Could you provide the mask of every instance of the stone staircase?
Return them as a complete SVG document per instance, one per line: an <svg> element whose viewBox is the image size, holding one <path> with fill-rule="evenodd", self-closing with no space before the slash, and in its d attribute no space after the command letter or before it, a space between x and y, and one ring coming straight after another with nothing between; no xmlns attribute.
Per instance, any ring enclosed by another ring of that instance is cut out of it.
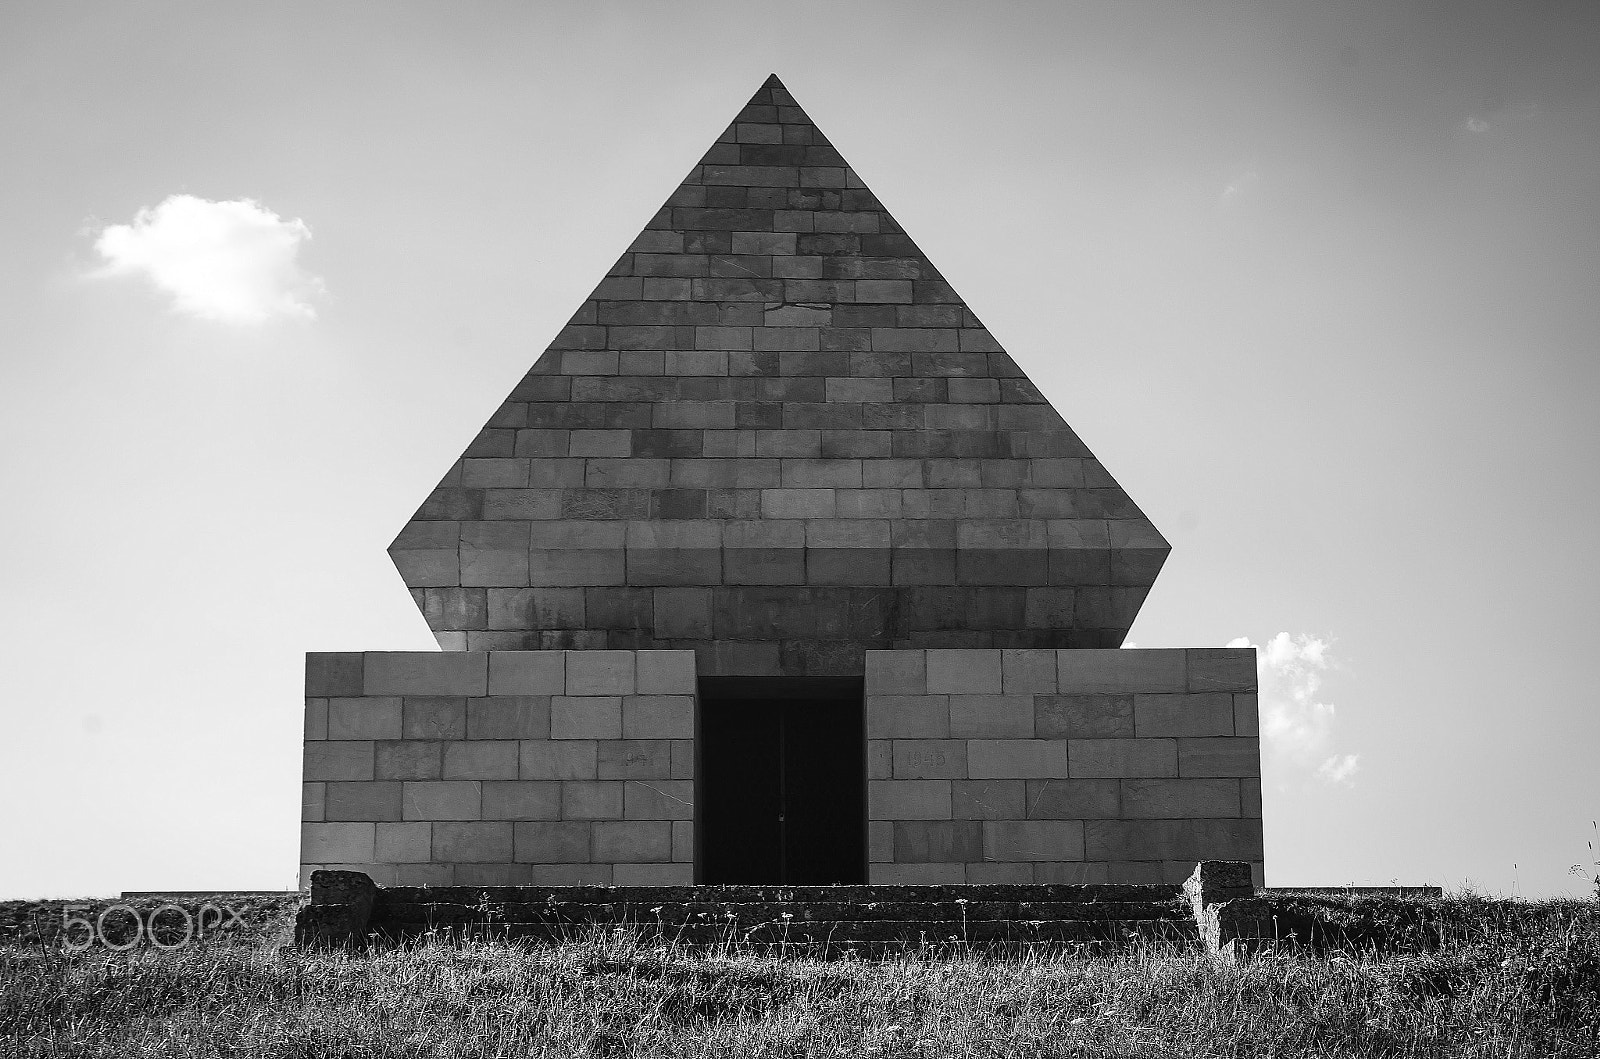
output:
<svg viewBox="0 0 1600 1059"><path fill-rule="evenodd" d="M1131 939L1196 941L1194 916L1179 887L1150 885L858 885L854 886L496 887L395 887L376 890L366 929L375 936L395 942L427 935L555 942L622 927L641 937L701 947L797 947L820 954L871 953L910 948L971 946L986 950L1067 945L1095 950L1124 945Z"/></svg>

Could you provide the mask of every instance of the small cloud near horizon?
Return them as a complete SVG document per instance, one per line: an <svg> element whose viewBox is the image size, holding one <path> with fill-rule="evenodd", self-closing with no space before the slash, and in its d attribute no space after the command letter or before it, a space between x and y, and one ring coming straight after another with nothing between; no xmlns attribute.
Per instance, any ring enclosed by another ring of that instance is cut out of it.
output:
<svg viewBox="0 0 1600 1059"><path fill-rule="evenodd" d="M1237 637L1224 645L1231 648L1254 647L1257 652L1261 736L1265 759L1279 771L1299 771L1331 785L1350 785L1361 767L1360 754L1334 752L1337 713L1335 705L1317 700L1323 674L1330 666L1330 644L1325 640L1311 635L1280 632L1264 645L1253 644L1248 637Z"/></svg>
<svg viewBox="0 0 1600 1059"><path fill-rule="evenodd" d="M174 312L206 320L238 325L261 325L274 318L314 319L315 312L310 300L325 292L321 279L304 271L296 259L303 244L312 237L309 227L300 219L286 220L254 200L213 201L183 194L170 196L154 207L140 210L131 224L110 225L100 231L94 246L106 263L93 274L101 277L140 276L171 297Z"/></svg>

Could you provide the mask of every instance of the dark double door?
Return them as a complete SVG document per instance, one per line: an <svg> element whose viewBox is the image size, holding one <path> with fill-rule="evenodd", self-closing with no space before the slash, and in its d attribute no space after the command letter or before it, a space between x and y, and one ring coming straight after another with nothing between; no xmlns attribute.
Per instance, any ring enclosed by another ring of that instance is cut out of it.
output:
<svg viewBox="0 0 1600 1059"><path fill-rule="evenodd" d="M708 884L768 884L815 885L866 882L865 801L865 751L861 694L820 694L776 687L766 694L746 688L722 695L702 693L699 738L699 816L700 882Z"/></svg>

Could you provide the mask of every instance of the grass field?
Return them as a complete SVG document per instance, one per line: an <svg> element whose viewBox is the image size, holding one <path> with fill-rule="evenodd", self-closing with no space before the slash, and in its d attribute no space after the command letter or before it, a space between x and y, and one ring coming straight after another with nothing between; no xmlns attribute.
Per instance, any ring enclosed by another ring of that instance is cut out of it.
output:
<svg viewBox="0 0 1600 1059"><path fill-rule="evenodd" d="M1510 902L1468 896L1436 902L1444 938L1424 954L1265 955L1235 966L1180 947L1136 947L1109 958L1079 959L1063 954L993 959L955 952L871 961L786 958L729 947L709 953L646 942L628 933L596 934L548 948L426 942L360 956L288 950L294 899L264 898L241 910L241 925L166 951L143 944L124 952L63 950L58 905L1 905L0 966L0 1056L262 1056L341 1059L386 1056L644 1057L1241 1056L1600 1056L1600 901Z"/></svg>

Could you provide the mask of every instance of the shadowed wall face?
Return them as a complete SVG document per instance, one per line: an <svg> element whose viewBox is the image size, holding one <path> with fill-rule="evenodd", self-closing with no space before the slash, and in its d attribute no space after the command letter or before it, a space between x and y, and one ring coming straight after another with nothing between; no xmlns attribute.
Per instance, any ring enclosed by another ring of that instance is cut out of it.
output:
<svg viewBox="0 0 1600 1059"><path fill-rule="evenodd" d="M1169 550L1163 539L774 78L761 88L604 278L396 539L389 552L446 650L693 649L702 675L861 675L870 648L1109 648L1120 644Z"/></svg>

